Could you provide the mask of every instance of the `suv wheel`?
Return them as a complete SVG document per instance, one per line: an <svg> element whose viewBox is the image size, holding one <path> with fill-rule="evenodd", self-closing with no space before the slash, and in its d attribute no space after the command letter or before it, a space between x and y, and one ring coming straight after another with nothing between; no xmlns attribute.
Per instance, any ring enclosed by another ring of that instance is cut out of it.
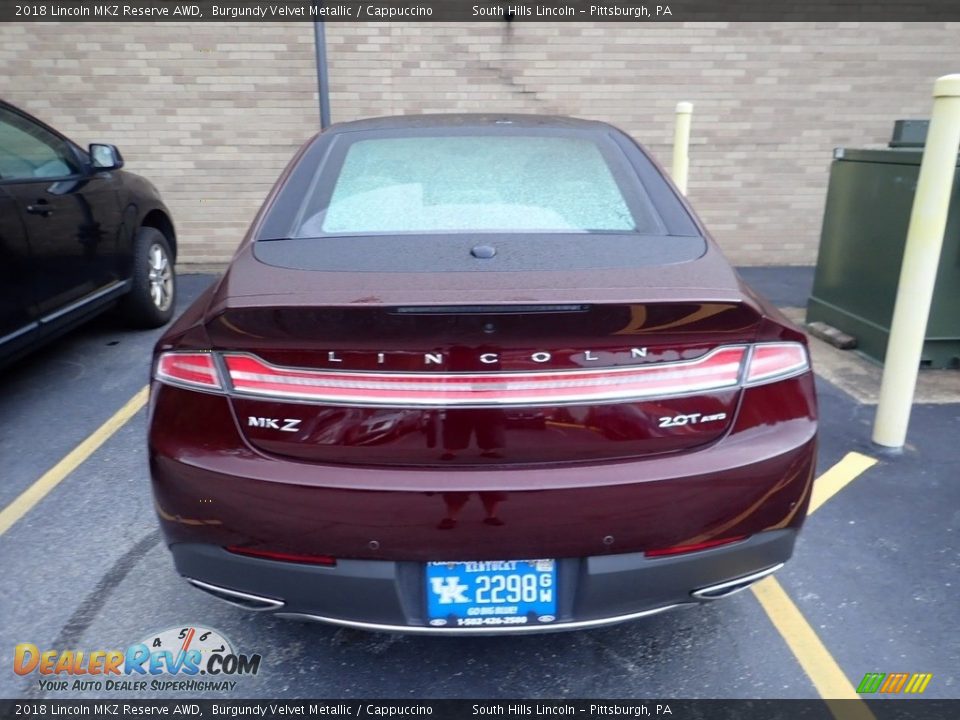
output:
<svg viewBox="0 0 960 720"><path fill-rule="evenodd" d="M137 327L150 328L162 326L172 318L175 302L176 282L171 250L167 238L156 228L143 227L137 232L133 255L133 269L131 277L131 288L122 305L122 309L128 321Z"/></svg>

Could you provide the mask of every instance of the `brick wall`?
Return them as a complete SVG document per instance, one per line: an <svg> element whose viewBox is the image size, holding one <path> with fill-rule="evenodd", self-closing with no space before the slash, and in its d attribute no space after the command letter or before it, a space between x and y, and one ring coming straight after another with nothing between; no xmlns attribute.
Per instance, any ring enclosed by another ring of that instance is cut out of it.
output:
<svg viewBox="0 0 960 720"><path fill-rule="evenodd" d="M360 25L327 24L333 121L396 113L478 111L563 113L612 121L645 143L661 161L669 163L673 108L678 100L694 101L690 196L729 256L739 264L810 264L815 258L829 162L833 146L887 142L895 118L927 116L933 78L960 69L959 24L700 24L560 24L505 23ZM312 25L299 23L117 24L6 24L0 24L0 67L5 68L2 96L49 122L79 142L111 141L123 150L130 169L153 179L174 211L184 263L219 263L228 258L274 179L299 144L315 130L318 120Z"/></svg>

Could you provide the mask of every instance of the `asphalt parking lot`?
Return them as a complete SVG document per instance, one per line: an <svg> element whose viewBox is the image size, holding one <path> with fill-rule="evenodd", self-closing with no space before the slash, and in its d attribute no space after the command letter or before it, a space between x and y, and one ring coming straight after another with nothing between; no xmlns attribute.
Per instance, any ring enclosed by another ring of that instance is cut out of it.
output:
<svg viewBox="0 0 960 720"><path fill-rule="evenodd" d="M187 586L177 575L157 529L147 475L145 444L146 411L126 404L147 384L149 350L160 331L132 332L106 316L17 363L0 374L0 508L27 508L3 513L12 523L0 537L0 606L0 697L104 697L108 693L41 692L35 675L20 678L11 671L15 643L31 642L44 649L121 649L161 629L192 624L219 629L241 652L262 654L261 671L221 697L309 698L813 698L849 695L867 672L933 673L924 697L960 697L960 473L960 403L934 403L915 406L908 448L901 457L882 457L868 442L874 410L826 380L818 379L822 424L817 505L800 539L794 559L768 583L720 602L603 629L527 637L431 638L384 635L271 619L225 605ZM126 405L133 415L87 457L71 471L36 504L14 503L76 448ZM748 280L780 305L803 305L808 271L746 271ZM207 274L180 277L180 311L213 279Z"/></svg>

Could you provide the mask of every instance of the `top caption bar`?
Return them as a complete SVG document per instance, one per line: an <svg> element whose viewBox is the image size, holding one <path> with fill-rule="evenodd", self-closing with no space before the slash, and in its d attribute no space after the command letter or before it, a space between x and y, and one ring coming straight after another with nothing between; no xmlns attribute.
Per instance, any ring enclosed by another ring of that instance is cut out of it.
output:
<svg viewBox="0 0 960 720"><path fill-rule="evenodd" d="M960 2L952 0L800 0L781 2L774 0L672 0L603 2L599 0L579 0L521 3L482 0L384 0L377 2L286 0L138 0L116 3L82 0L38 1L0 0L0 22L145 22L220 22L237 21L260 22L308 22L320 20L331 22L398 22L467 21L512 23L553 21L576 22L788 21L880 21L939 22L960 20Z"/></svg>

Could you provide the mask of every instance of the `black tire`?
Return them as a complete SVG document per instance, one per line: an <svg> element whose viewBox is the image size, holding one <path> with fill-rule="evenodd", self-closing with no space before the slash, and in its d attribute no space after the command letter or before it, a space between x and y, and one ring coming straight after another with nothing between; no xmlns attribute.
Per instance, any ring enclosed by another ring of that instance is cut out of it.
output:
<svg viewBox="0 0 960 720"><path fill-rule="evenodd" d="M167 324L173 316L176 297L176 280L172 253L167 239L158 229L143 226L137 233L134 243L130 291L123 300L120 309L129 325L142 328L155 328Z"/></svg>

